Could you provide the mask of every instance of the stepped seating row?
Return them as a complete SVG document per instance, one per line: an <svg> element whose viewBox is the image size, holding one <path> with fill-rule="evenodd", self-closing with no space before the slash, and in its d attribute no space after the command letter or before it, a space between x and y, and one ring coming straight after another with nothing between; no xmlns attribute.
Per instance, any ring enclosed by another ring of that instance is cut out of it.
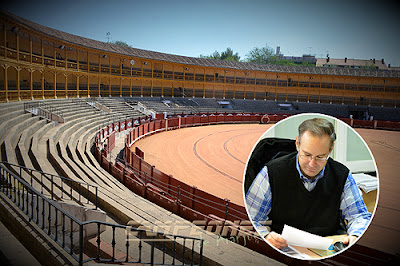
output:
<svg viewBox="0 0 400 266"><path fill-rule="evenodd" d="M194 98L193 101L197 103L200 107L207 107L216 108L220 108L220 105L218 103L216 99L206 98Z"/></svg>
<svg viewBox="0 0 400 266"><path fill-rule="evenodd" d="M177 98L172 98L172 100L176 105L181 106L189 106L198 107L199 105L194 99L190 98L183 98L175 97Z"/></svg>
<svg viewBox="0 0 400 266"><path fill-rule="evenodd" d="M139 101L143 104L149 109L153 110L159 113L163 113L165 112L169 113L172 111L172 107L171 106L166 104L162 102L156 102L141 100L143 101Z"/></svg>
<svg viewBox="0 0 400 266"><path fill-rule="evenodd" d="M83 181L98 186L99 206L124 224L132 220L140 223L146 223L147 227L159 228L159 224L167 224L176 221L183 229L179 231L180 235L190 235L194 226L189 222L154 204L130 191L98 164L91 151L96 135L100 128L113 122L127 118L125 114L116 112L106 113L80 101L73 101L69 100L46 100L45 102L55 110L61 110L66 116L65 122L57 124L35 116L29 113L24 113L23 104L6 103L0 105L0 137L2 149L1 159L11 161L17 164L55 175L60 175L75 181ZM33 186L40 191L44 191L45 195L49 196L52 189L56 200L80 204L80 196L78 192L69 188L67 183L62 186L58 185L51 188L50 180L34 174ZM264 260L264 256L254 254L250 251L234 244L233 250L237 252L252 253L252 259L255 263ZM218 236L212 234L204 236L211 242L218 243ZM31 183L29 173L21 170L21 176ZM226 260L226 257L215 251L214 258ZM61 195L67 195L67 199L63 199ZM182 243L190 248L190 243ZM15 173L19 170L12 167ZM214 252L211 248L208 252Z"/></svg>
<svg viewBox="0 0 400 266"><path fill-rule="evenodd" d="M21 104L19 112L20 116L15 116L12 120L4 121L1 125L3 131L1 136L2 142L2 161L6 161L10 164L25 166L25 167L38 170L43 170L35 156L34 152L37 150L33 147L38 143L32 140L38 137L42 129L54 127L54 123L48 123L48 121L32 115L28 113L25 115ZM53 192L51 196L58 199L68 193L72 201L78 202L79 195L74 190L70 190L66 188L60 188L61 180L58 180L59 185L53 186L51 184L48 176L44 176L37 172L29 173L25 171L21 171L21 168L11 165L10 165L10 169L17 173L32 185L36 189L43 192L46 196L50 196L51 191ZM53 170L51 171L45 171L46 173L57 174L57 172ZM6 113L7 105L0 109ZM47 157L39 158L42 159Z"/></svg>
<svg viewBox="0 0 400 266"><path fill-rule="evenodd" d="M146 105L148 108L160 113L167 112L168 114L206 112L237 112L270 113L283 113L288 114L311 113L321 113L337 117L348 118L350 115L350 108L358 108L356 106L341 104L342 98L340 98L340 104L332 104L323 102L319 103L315 102L306 103L308 102L284 101L278 101L266 100L268 101L258 100L230 99L222 100L230 103L230 108L225 108L217 103L222 99L194 98L171 98L143 97L134 99ZM400 121L400 109L396 108L388 108L373 106L365 106L364 109L377 120L381 120ZM167 106L162 102L165 100L170 100L172 107ZM280 106L280 104L290 105L290 108ZM176 102L179 106L179 108L174 107Z"/></svg>
<svg viewBox="0 0 400 266"><path fill-rule="evenodd" d="M55 126L54 123L49 123L45 120L34 117L30 114L24 114L21 106L13 119L13 123L3 120L2 126L4 134L1 135L4 153L2 159L12 163L28 166L47 173L58 174L77 181L84 181L99 187L99 197L103 200L103 204L114 206L123 220L128 221L132 219L141 220L145 217L150 221L154 222L153 215L147 213L134 205L144 200L136 196L117 181L98 164L90 150L94 141L94 137L100 126L106 124L115 119L125 119L124 115L108 115L101 112L93 112L88 105L86 112L77 110L65 123ZM48 180L42 180L38 178L35 187L42 192L41 184L45 187L44 192L49 191L51 186ZM57 196L70 190L65 187L62 193L59 187L54 187ZM73 190L72 200L78 201L79 195ZM30 181L27 173L22 172L22 177ZM58 107L56 102L48 103L55 106ZM1 110L5 110L9 106L3 106ZM4 127L12 124L16 125L12 127ZM18 157L17 149L22 156Z"/></svg>
<svg viewBox="0 0 400 266"><path fill-rule="evenodd" d="M247 100L243 100L239 99L241 100L235 100L231 101L233 109L242 111L243 112L254 112L273 113L281 113L282 111L277 105L275 101L261 101ZM285 113L290 113L290 111L285 109Z"/></svg>
<svg viewBox="0 0 400 266"><path fill-rule="evenodd" d="M227 110L218 105L217 107L211 106L194 106L193 102L189 102L187 99L187 105L183 105L186 103L181 97L179 101L175 100L178 98L162 98L160 101L148 100L148 98L144 98L139 101L143 103L146 107L159 113L163 113L165 112L169 114L186 114L202 112L206 113L211 112L222 112ZM166 105L163 101L167 100L171 102ZM216 99L210 99L215 100Z"/></svg>
<svg viewBox="0 0 400 266"><path fill-rule="evenodd" d="M127 116L139 116L142 114L139 112L134 108L134 104L131 103L124 100L126 99L122 98L120 99L116 98L96 98L95 101L98 102L107 107L114 113L115 113Z"/></svg>
<svg viewBox="0 0 400 266"><path fill-rule="evenodd" d="M378 120L395 121L400 121L400 109L398 108L396 108L380 107L371 106L367 108L370 115L373 115L374 119Z"/></svg>
<svg viewBox="0 0 400 266"><path fill-rule="evenodd" d="M347 105L327 104L312 103L296 102L294 104L298 110L302 113L311 113L309 112L318 113L322 113L333 116L337 117L348 118L350 114L349 112L349 108Z"/></svg>
<svg viewBox="0 0 400 266"><path fill-rule="evenodd" d="M99 111L96 113L90 105L83 105L80 103L72 104L71 101L54 100L52 101L46 101L46 105L51 105L53 110L62 109L68 105L70 110L69 121L56 127L53 123L49 123L45 120L27 113L26 115L23 110L23 105L18 105L19 110L7 113L10 108L7 103L1 109L2 117L7 115L12 118L7 120L3 118L1 124L2 132L1 136L2 152L1 159L9 163L23 166L56 175L63 172L63 169L54 167L57 156L49 156L49 154L53 154L65 156L69 159L68 155L65 154L67 150L66 145L76 145L76 142L68 143L70 136L75 136L75 140L86 129L93 125L92 134L98 129L99 123L104 122L108 122L106 117L99 118ZM44 185L46 191L50 191L50 182L46 179L38 180L32 185L40 191ZM91 179L85 178L89 175L94 175L92 173L84 175L82 173L76 178L67 177L76 180L86 181ZM57 195L61 194L60 188L56 186L53 191ZM26 173L22 172L23 177L29 180L30 176ZM46 158L53 158L52 163ZM75 154L75 148L71 148L74 152L69 154ZM95 181L89 184L97 185ZM74 193L76 198L80 196ZM73 167L78 168L75 163ZM13 170L17 173L17 168Z"/></svg>

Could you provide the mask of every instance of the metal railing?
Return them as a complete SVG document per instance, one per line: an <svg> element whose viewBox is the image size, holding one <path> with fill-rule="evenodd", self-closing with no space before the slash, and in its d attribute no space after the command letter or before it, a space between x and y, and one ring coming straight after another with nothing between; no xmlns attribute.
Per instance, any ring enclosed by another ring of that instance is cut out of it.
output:
<svg viewBox="0 0 400 266"><path fill-rule="evenodd" d="M97 233L95 237L90 240L93 248L92 252L96 255L82 262L94 261L101 262L128 263L137 263L155 265L203 265L203 257L204 240L192 237L167 234L159 232L155 232L139 228L96 221L83 222L82 225L96 224L97 228ZM107 227L106 231L103 235L109 234L101 239L101 226ZM108 248L108 257L101 253ZM123 234L123 238L117 240L116 236ZM186 247L187 243L190 248Z"/></svg>
<svg viewBox="0 0 400 266"><path fill-rule="evenodd" d="M228 214L232 220L244 220L247 214L243 206L242 210L235 209L230 206L230 201L225 199L220 198L220 203L197 195L194 195L192 191L186 190L179 185L173 185L162 181L152 176L149 176L145 171L141 171L125 161L125 160L117 157L116 160L123 164L125 168L130 170L135 176L137 178L141 180L146 184L150 183L161 189L164 193L172 198L175 198L178 203L183 205L182 201L187 202L192 202L196 206L195 210L199 211L200 209L205 210L206 208L209 212L209 214L214 214L218 216L227 220ZM112 152L106 149L108 154ZM193 208L191 207L186 205L187 208Z"/></svg>
<svg viewBox="0 0 400 266"><path fill-rule="evenodd" d="M203 240L191 237L166 234L133 227L114 224L98 221L81 221L59 206L55 201L51 200L35 189L27 182L8 169L0 163L0 196L8 197L28 218L29 222L33 222L81 265L86 262L90 261L113 262L117 263L121 262L164 265L189 264L193 265L195 261L202 266ZM96 249L95 255L91 255L90 242ZM111 253L107 253L107 242L111 243ZM189 251L186 247L187 242L191 242L193 247ZM121 230L126 233L121 238ZM162 254L157 257L156 252ZM95 244L90 241L94 239ZM197 247L198 252L194 252ZM124 252L121 247L125 248Z"/></svg>
<svg viewBox="0 0 400 266"><path fill-rule="evenodd" d="M25 112L29 112L39 116L44 117L44 118L52 121L56 121L60 123L64 123L63 113L62 111L55 108L55 107L43 102L25 102L24 105L24 110Z"/></svg>
<svg viewBox="0 0 400 266"><path fill-rule="evenodd" d="M74 201L81 205L90 204L90 199L94 205L94 209L98 209L98 187L84 182L81 182L60 176L32 169L22 166L5 162L0 162L0 167L6 167L6 168L25 180L32 187L38 190L42 195L47 196L52 200L69 200ZM23 178L26 173L27 177ZM78 193L78 195L74 195L74 193Z"/></svg>

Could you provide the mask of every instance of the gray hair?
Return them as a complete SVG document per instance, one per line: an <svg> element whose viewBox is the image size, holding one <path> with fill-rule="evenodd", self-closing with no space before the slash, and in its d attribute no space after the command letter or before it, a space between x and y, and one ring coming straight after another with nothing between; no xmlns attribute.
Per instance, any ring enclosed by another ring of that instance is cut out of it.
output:
<svg viewBox="0 0 400 266"><path fill-rule="evenodd" d="M298 138L300 142L301 136L305 133L303 132L309 131L313 136L317 136L321 137L326 134L330 137L331 141L331 148L336 139L336 135L334 129L334 125L330 122L327 120L323 118L312 118L314 119L310 119L306 120L299 125L298 130L299 136Z"/></svg>

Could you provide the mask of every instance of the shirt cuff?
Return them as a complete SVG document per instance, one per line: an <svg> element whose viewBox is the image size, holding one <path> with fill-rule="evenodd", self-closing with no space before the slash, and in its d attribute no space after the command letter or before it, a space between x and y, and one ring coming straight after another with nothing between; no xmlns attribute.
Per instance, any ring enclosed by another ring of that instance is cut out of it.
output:
<svg viewBox="0 0 400 266"><path fill-rule="evenodd" d="M262 225L258 223L254 223L254 226L259 235L263 238L265 238L270 232L270 231L269 227Z"/></svg>

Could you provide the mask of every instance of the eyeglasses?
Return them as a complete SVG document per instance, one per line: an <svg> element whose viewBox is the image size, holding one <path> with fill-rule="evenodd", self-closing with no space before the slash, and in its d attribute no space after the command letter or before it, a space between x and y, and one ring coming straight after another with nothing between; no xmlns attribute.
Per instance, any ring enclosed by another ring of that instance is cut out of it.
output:
<svg viewBox="0 0 400 266"><path fill-rule="evenodd" d="M325 162L329 159L329 155L326 157L318 156L314 156L314 157L311 155L299 154L299 157L308 162L309 162L314 158L317 163L321 163Z"/></svg>

